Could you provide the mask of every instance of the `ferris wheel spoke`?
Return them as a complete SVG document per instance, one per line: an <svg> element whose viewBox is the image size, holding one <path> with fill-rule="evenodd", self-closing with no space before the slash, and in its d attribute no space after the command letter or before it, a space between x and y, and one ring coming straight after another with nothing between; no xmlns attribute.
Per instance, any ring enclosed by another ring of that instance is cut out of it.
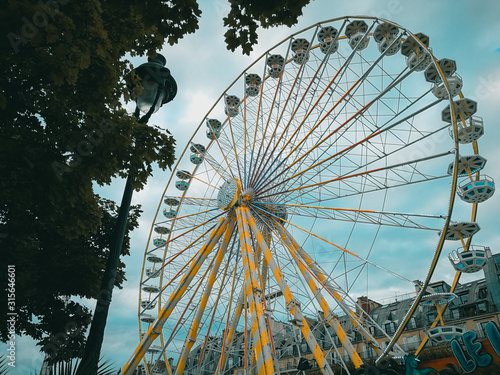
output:
<svg viewBox="0 0 500 375"><path fill-rule="evenodd" d="M164 247L167 246L174 241L178 240L183 237L187 236L190 233L202 227L206 227L206 225L210 223L216 219L221 217L224 213L219 213L218 215L214 216L203 222L194 226L188 226L180 228L174 228L177 230L183 230L183 232L177 236L173 237L169 234L170 238L164 243L160 246L148 251L148 254L156 250L160 247ZM199 241L214 227L212 226L200 236L194 241Z"/></svg>
<svg viewBox="0 0 500 375"><path fill-rule="evenodd" d="M416 116L438 104L442 100L438 100L417 110L401 119L393 123L390 123L429 93L426 92L414 101L400 111L396 113L380 127L374 130L371 134L367 136L361 141L353 143L334 154L322 160L320 160L315 164L315 168L321 165L325 168L328 168L338 161L340 157L345 156L349 152L354 150L359 145L366 147L365 143L369 144L370 140L376 137L388 132L397 139L399 139L399 137L393 133L393 129L402 124L409 124L409 121ZM386 158L394 154L403 150L403 149L423 140L429 136L433 135L448 127L447 125L436 130L424 135L412 141L407 142L401 141L402 146L389 152L385 151L379 154L373 153L376 158L361 165L357 169L373 164L380 157ZM329 148L327 148L316 158L319 159L327 152ZM305 162L306 159L299 157L303 160L296 170L300 168L301 164ZM340 134L340 136L344 136L345 132ZM313 168L308 166L308 170Z"/></svg>
<svg viewBox="0 0 500 375"><path fill-rule="evenodd" d="M282 203L258 202L254 202L255 204L275 206L279 211L279 207L286 207L288 215L294 215L305 217L311 217L321 219L336 220L369 224L404 227L417 229L421 229L438 231L442 229L442 225L437 228L432 228L426 225L421 224L416 221L418 219L437 219L441 221L446 219L446 216L442 215L407 213L387 212L374 210L327 207Z"/></svg>
<svg viewBox="0 0 500 375"><path fill-rule="evenodd" d="M217 207L217 204L216 199L212 198L196 197L169 197L171 196L165 198L173 198L178 200L183 203L181 205L198 206Z"/></svg>
<svg viewBox="0 0 500 375"><path fill-rule="evenodd" d="M184 322L188 319L185 316L187 312L190 316L193 311L189 312L191 306L193 302L194 297L196 296L198 291L202 285L203 281L211 268L209 266L200 280L197 284L194 291L191 296L189 300L186 304L176 324L172 330L170 335L166 342L163 346L163 353L168 346L172 342L174 338L178 333L181 328L183 322ZM211 266L215 258L213 258L210 264ZM160 360L161 356L157 359ZM155 366L157 365L155 362Z"/></svg>
<svg viewBox="0 0 500 375"><path fill-rule="evenodd" d="M328 55L325 55L318 66L313 75L309 80L309 82L302 94L298 102L295 103L293 112L288 116L288 121L273 147L278 147L282 140L287 134L293 119L294 119L302 104L316 81L317 81L316 85L320 86L320 81L315 78L318 78L318 73L323 72L326 67L325 61L328 59ZM265 155L260 159L261 161L258 172L254 173L255 177L250 183L252 185L256 185L262 174L262 170L260 166L265 167L268 165L271 160L273 153L268 151L272 141L276 135L280 123L284 116L287 105L292 94L298 77L301 72L303 74L305 70L302 69L304 65L301 64L298 70L297 75L294 81L280 115L277 121L276 121L274 130L270 140L268 140ZM327 86L319 97L322 97L326 91ZM261 147L264 139L264 137L262 137ZM314 94L313 94L310 101L312 102ZM272 160L271 167L274 162L274 160ZM270 116L267 122L269 123ZM308 54L309 50L305 53ZM291 136L294 137L295 133Z"/></svg>
<svg viewBox="0 0 500 375"><path fill-rule="evenodd" d="M277 237L289 251L292 257L300 271L301 275L304 279L306 284L310 289L319 306L322 307L323 317L330 326L334 329L334 333L339 337L342 345L345 349L351 360L354 364L355 368L359 368L363 363L361 358L350 341L336 316L332 314L332 311L322 293L315 282L315 278L311 274L305 265L299 257L295 248L290 240L286 241L281 236L277 235Z"/></svg>
<svg viewBox="0 0 500 375"><path fill-rule="evenodd" d="M277 83L274 98L270 108L265 127L262 134L258 150L256 157L256 162L260 161L258 165L256 165L254 169L250 175L250 184L253 184L253 176L258 174L262 165L262 161L265 159L268 152L276 131L282 118L290 98L300 75L303 71L302 69L303 65L301 65L298 70L296 74L288 94L285 101L281 109L281 113L278 119L274 125L274 129L269 139L266 137L273 110L275 107L275 102L281 87L283 74L286 72L282 72ZM268 141L267 142L267 146L262 157L260 155L264 144L264 140ZM255 144L255 137L254 139L254 146Z"/></svg>
<svg viewBox="0 0 500 375"><path fill-rule="evenodd" d="M343 77L344 73L347 69L346 68L357 53L354 49L349 56L336 72L328 84L323 90L312 106L309 106L303 119L292 134L286 141L275 159L271 163L267 169L269 170L285 151L291 142L295 140L306 121L316 108L325 94L329 91L329 97L331 97L333 93L339 85L339 81ZM308 92L317 75L316 73L311 80L300 101L290 117L284 130L280 136L276 146L278 146L288 129L300 108L303 100ZM257 187L260 183L260 179L254 183ZM327 58L326 54L322 62ZM335 87L331 87L335 81ZM329 112L330 112L334 109L332 108ZM346 96L344 95L341 100ZM325 102L324 106L326 106Z"/></svg>
<svg viewBox="0 0 500 375"><path fill-rule="evenodd" d="M444 126L424 135L420 138L408 143L403 144L401 147L397 148L390 152L385 154L386 158L392 155L402 151L409 147L411 147L421 141L423 141L427 138L432 136L448 128L450 126L446 125ZM359 189L354 189L358 192L356 193L343 194L338 192L332 194L332 198L336 198L345 197L357 194L364 193L373 192L377 190L377 188L371 190ZM351 172L356 172L368 167L377 161L379 159L374 159L356 168L351 170ZM385 189L389 187L388 185L378 183L377 181L370 176L366 178L370 178L373 186L379 186L379 189ZM306 183L312 181L317 177L318 173L309 176L303 183ZM429 181L438 178L448 177L448 175L438 176L440 177L422 179L422 181ZM283 197L283 201L287 201L290 195L286 194L287 198ZM399 187L406 184L405 182L404 184L394 185L391 187ZM412 184L414 182L407 182L408 184ZM332 164L337 160L332 160Z"/></svg>
<svg viewBox="0 0 500 375"><path fill-rule="evenodd" d="M209 153L206 150L203 156L204 160L211 166L214 171L222 177L222 178L227 179L231 177L234 177L234 174L225 155L223 157L227 165L227 168L225 168L217 162L213 156Z"/></svg>
<svg viewBox="0 0 500 375"><path fill-rule="evenodd" d="M336 182L343 183L345 187L349 189L349 186L345 185L345 181L349 182L349 180L369 175L374 178L383 181L381 187L389 187L388 178L383 175L379 177L377 177L376 173L384 171L391 172L394 176L392 182L401 182L402 185L406 184L415 183L416 181L420 182L442 177L444 176L428 176L422 174L423 178L420 180L414 180L410 179L413 175L414 168L409 171L404 169L398 170L398 168L408 166L410 167L418 163L444 157L454 153L454 150L449 151L434 155L400 163L389 166L377 168L371 170L350 174L323 181L316 182L308 185L302 185L298 187L286 190L270 192L268 195L261 193L258 198L267 198L278 195L291 193L302 190L307 190L309 193L313 190L326 185ZM403 173L405 175L411 174L409 177L403 177ZM302 173L295 175L294 177L300 176Z"/></svg>
<svg viewBox="0 0 500 375"><path fill-rule="evenodd" d="M324 242L336 248L342 252L351 256L359 260L377 268L386 272L400 279L413 285L414 282L398 274L393 271L386 268L369 260L330 241L305 229L282 218L281 218L259 206L253 205L254 208L260 211L266 212L267 215L273 216L276 220L280 220Z"/></svg>
<svg viewBox="0 0 500 375"><path fill-rule="evenodd" d="M195 342L198 335L198 330L209 298L223 259L226 253L234 227L234 221L233 221L227 225L220 245L216 255L212 260L211 264L207 268L205 273L198 284L200 287L207 274L210 270L210 275L200 300L196 314L192 322L190 330L186 338L179 360L176 374L182 375L186 364L189 353ZM224 282L229 264L227 262L222 278L222 284ZM190 301L197 294L198 286Z"/></svg>
<svg viewBox="0 0 500 375"><path fill-rule="evenodd" d="M298 325L319 367L325 375L334 375L320 348L315 338L311 333L310 327L302 313L300 305L293 295L287 284L286 280L282 277L282 273L263 237L257 226L255 221L247 208L242 207L237 209L239 227L245 232L253 232L261 252L265 257L270 268L271 273L275 276L277 284L285 297L290 312L294 317L294 321L302 323ZM258 284L252 284L253 287Z"/></svg>
<svg viewBox="0 0 500 375"><path fill-rule="evenodd" d="M228 224L228 218L221 218L218 224L211 233L209 238L197 255L190 264L189 268L185 275L184 275L175 291L171 296L167 304L161 310L158 317L150 327L147 334L139 345L131 358L124 367L124 372L126 372L127 368L133 364L136 368L155 339L161 334L163 326L177 304L182 297L194 277L199 266L204 262L208 255L224 232Z"/></svg>
<svg viewBox="0 0 500 375"><path fill-rule="evenodd" d="M268 181L264 184L260 184L256 186L256 190L261 190L273 182L281 175L293 167L294 165L302 160L313 152L334 135L347 124L352 123L351 121L357 118L371 107L375 103L386 94L401 81L408 76L412 72L407 72L404 76L403 74L404 70L396 79L377 95L377 97L367 103L344 122L325 137L321 135L319 141L317 142L303 154L295 159L273 178ZM335 109L337 105L344 101L344 98L348 97L347 101L345 101L344 107L351 99L350 91L354 89L362 79L358 78L355 82L343 95L323 117L317 121L313 127L299 143L295 146L292 149L278 166L279 167L284 161L289 159L293 153L299 155L298 150L301 150L306 141L331 113ZM261 182L265 182L278 168L276 168ZM365 74L365 76L371 72L371 68ZM338 115L336 115L331 123L336 120ZM370 68L375 66L373 64Z"/></svg>
<svg viewBox="0 0 500 375"><path fill-rule="evenodd" d="M240 180L242 180L242 176L240 167L240 163L238 159L238 155L236 149L236 144L234 136L233 129L230 116L228 114L227 119L231 136L231 139L232 149L234 152L234 160L237 167L238 175Z"/></svg>
<svg viewBox="0 0 500 375"><path fill-rule="evenodd" d="M275 222L274 227L279 237L296 251L296 255L302 260L302 265L312 278L318 282L329 295L333 298L344 313L350 320L356 330L362 334L370 345L378 352L381 348L376 340L362 323L363 321L363 317L359 317L355 311L358 311L357 307L354 311L346 304L346 299L351 299L348 293L339 294L339 292L343 292L342 288L331 279L327 277L327 273L322 270L318 263L313 260L309 255L297 242L294 238L279 222ZM358 305L351 300L351 306L356 306Z"/></svg>
<svg viewBox="0 0 500 375"><path fill-rule="evenodd" d="M252 178L253 171L256 167L255 168L254 162L256 163L258 159L260 152L260 146L257 154L254 160L254 153L256 146L259 126L260 122L261 106L263 93L262 89L266 83L265 79L262 85L260 94L259 99L259 104L255 121L255 127L253 133L253 139L251 149L250 162L248 172L248 178L250 182ZM267 124L269 123L276 99L281 88L281 84L283 76L283 70L278 78L278 79L271 104L268 110L269 112ZM264 138L264 131L262 135L262 141ZM267 131L267 126L265 127L266 131Z"/></svg>
<svg viewBox="0 0 500 375"><path fill-rule="evenodd" d="M217 208L212 208L210 209L209 209L193 213L180 216L170 219L163 221L156 222L155 225L166 224L170 224L176 222L183 221L183 222L187 219L192 220L196 220L192 217L199 216L206 214L210 212L216 211L219 209ZM194 221L192 222L193 224L191 225L194 225Z"/></svg>
<svg viewBox="0 0 500 375"><path fill-rule="evenodd" d="M235 284L237 273L236 274L237 268L235 265L233 272L229 302L227 309L226 322L223 337L223 342L221 355L219 361L219 372L225 365L228 355L225 348L231 348L233 344L233 337L240 319L243 310L243 306L245 302L244 295L244 290L241 290L240 295L236 303L234 311L232 309L233 297L235 289L236 291ZM232 310L233 312L233 318L229 326L230 317ZM239 258L237 253L236 260ZM238 254L240 249L238 245ZM220 288L220 292L223 290ZM237 243L240 245L240 242ZM207 330L210 332L210 329Z"/></svg>

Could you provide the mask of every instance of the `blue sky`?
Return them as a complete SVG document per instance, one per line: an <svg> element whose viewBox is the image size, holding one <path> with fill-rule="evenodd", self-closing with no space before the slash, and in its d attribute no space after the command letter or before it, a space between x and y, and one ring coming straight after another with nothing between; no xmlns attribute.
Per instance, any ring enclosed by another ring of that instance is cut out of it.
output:
<svg viewBox="0 0 500 375"><path fill-rule="evenodd" d="M242 71L263 53L289 35L315 23L337 17L363 15L385 18L395 22L415 33L423 32L430 37L430 45L438 58L446 57L455 60L464 82L463 94L478 102L478 115L484 119L485 135L480 141L480 154L489 160L484 172L500 182L500 169L496 168L496 163L500 161L500 150L497 146L500 135L498 103L500 95L500 25L498 19L500 4L497 0L471 2L467 1L427 1L414 2L399 0L333 2L325 0L316 0L304 8L304 14L297 25L291 29L284 27L259 31L259 42L251 56L243 56L239 50L233 53L226 50L223 35L222 18L228 11L228 0L202 0L200 5L203 12L198 32L183 38L177 46L165 46L162 52L167 59L167 65L178 84L178 96L151 118L150 124L155 124L168 129L177 140L177 153L181 152L190 136L224 90ZM120 368L126 363L139 341L137 317L139 283L142 261L147 239L156 209L170 174L156 169L144 190L134 194L133 204L142 204L144 212L140 220L140 227L132 235L131 256L124 259L127 266L127 280L122 290L115 290L109 316L102 353ZM499 217L500 199L498 193L486 203L480 206L478 216L481 231L474 237L473 243L490 246L494 253L500 252L500 221ZM13 374L26 374L39 367L43 359L30 339L21 337L17 343L17 366ZM99 194L119 202L125 182L117 179L111 186L98 189ZM465 220L459 215L466 215L467 211L458 206L453 216ZM136 66L145 60L136 57L133 62ZM95 307L95 301L89 301L89 307ZM443 279L451 277L443 271ZM409 254L407 260L410 264L413 260Z"/></svg>

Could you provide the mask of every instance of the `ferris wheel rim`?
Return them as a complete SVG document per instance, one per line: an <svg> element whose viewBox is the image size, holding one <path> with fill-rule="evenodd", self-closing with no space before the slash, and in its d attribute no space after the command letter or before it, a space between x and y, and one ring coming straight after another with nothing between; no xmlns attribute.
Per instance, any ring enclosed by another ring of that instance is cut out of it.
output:
<svg viewBox="0 0 500 375"><path fill-rule="evenodd" d="M271 51L305 31L324 24L336 21L343 20L347 21L351 19L368 19L376 21L383 21L375 17L341 17L325 21L319 22L311 26L293 34L272 47L258 58L243 71L230 85L216 101L214 105L210 109L198 126L194 132L186 147L179 158L175 168L177 170L181 161L185 155L193 140L202 127L205 121L213 110L218 105L228 92L248 71L251 68L265 57ZM450 195L449 208L446 221L444 228L448 227L455 198L455 193L457 181L457 168L454 168L454 174L452 177L453 184L450 190ZM430 281L445 240L444 237L445 229L439 240L430 271L427 276L424 284L427 285ZM172 174L165 189L157 211L155 216L146 248L147 251L155 223L168 188L172 182L173 174ZM453 98L449 95L450 108L452 112L452 125L456 131L456 120L453 114L454 109L453 104ZM439 71L441 71L436 59L428 48L417 39L421 46L431 53L432 58L432 62ZM458 140L455 135L455 165L457 165L458 159ZM394 25L400 29L407 32L414 37L408 30L392 22L383 20ZM475 218L478 204L474 204L472 217ZM143 270L141 277L141 286L143 282L144 268L146 257L144 259ZM206 148L210 148L215 141L211 140ZM198 168L196 165L193 175L195 175ZM142 309L139 306L139 315ZM182 196L183 197L186 195L185 191ZM440 73L443 79L442 71ZM446 80L443 80L447 86ZM417 302L414 305L416 309ZM404 328L404 325L399 326Z"/></svg>

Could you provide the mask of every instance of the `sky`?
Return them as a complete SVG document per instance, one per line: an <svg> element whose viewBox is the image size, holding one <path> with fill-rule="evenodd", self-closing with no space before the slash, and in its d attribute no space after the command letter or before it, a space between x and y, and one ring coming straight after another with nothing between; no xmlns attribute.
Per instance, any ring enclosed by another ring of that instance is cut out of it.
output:
<svg viewBox="0 0 500 375"><path fill-rule="evenodd" d="M330 0L314 0L305 7L297 25L291 28L282 27L259 31L259 42L250 56L242 55L240 49L233 53L226 50L223 35L222 17L228 12L228 0L200 0L202 14L198 30L193 34L187 36L174 46L165 46L161 52L167 59L167 66L177 82L178 90L176 98L151 117L150 123L169 130L177 141L177 154L181 152L190 136L222 93L241 72L263 53L289 35L318 22L342 16L375 16L393 21L415 33L423 32L430 37L430 44L436 57L453 59L457 62L458 72L464 80L464 95L478 102L478 115L484 119L485 135L480 141L479 151L488 161L484 172L500 182L500 169L495 166L500 160L500 150L497 146L500 135L498 103L500 96L500 33L500 3L495 0L473 2L450 0L437 1L427 0L416 2L396 0L334 2ZM121 290L115 289L108 319L102 353L104 357L114 362L117 368L122 367L128 360L139 342L137 312L142 260L153 218L170 174L156 168L145 189L134 193L132 204L141 204L144 211L140 219L140 227L132 233L131 256L125 258L127 280ZM473 243L489 246L494 254L500 252L500 219L498 214L500 207L500 198L498 192L487 203L480 206L477 220L482 230L475 235ZM17 344L17 362L13 374L27 374L40 367L43 357L29 338L19 337ZM119 202L124 188L124 180L115 180L110 186L96 189L99 194ZM144 61L141 57L131 60L136 66ZM88 301L88 306L94 309L95 301Z"/></svg>

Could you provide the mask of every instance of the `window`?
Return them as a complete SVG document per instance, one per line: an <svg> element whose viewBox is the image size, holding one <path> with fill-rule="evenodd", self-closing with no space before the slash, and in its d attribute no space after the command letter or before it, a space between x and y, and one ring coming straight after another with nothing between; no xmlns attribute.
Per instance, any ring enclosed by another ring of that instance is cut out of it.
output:
<svg viewBox="0 0 500 375"><path fill-rule="evenodd" d="M486 288L482 288L481 289L480 288L478 292L478 296L480 299L484 299L487 298L488 293Z"/></svg>
<svg viewBox="0 0 500 375"><path fill-rule="evenodd" d="M445 285L442 284L438 285L434 287L434 291L437 293L442 293L446 292L444 288L444 286Z"/></svg>
<svg viewBox="0 0 500 375"><path fill-rule="evenodd" d="M393 334L395 331L395 326L394 322L391 322L384 324L384 328L387 334Z"/></svg>
<svg viewBox="0 0 500 375"><path fill-rule="evenodd" d="M500 258L496 257L497 258L493 258L495 259L495 264L497 272L498 271L500 271Z"/></svg>
<svg viewBox="0 0 500 375"><path fill-rule="evenodd" d="M437 316L437 313L435 312L431 312L427 313L427 321L430 323L434 322Z"/></svg>
<svg viewBox="0 0 500 375"><path fill-rule="evenodd" d="M362 350L363 350L363 358L372 358L376 356L377 355L374 349L371 347L367 345L365 345Z"/></svg>
<svg viewBox="0 0 500 375"><path fill-rule="evenodd" d="M407 337L403 337L403 339L404 349L407 351L413 351L417 349L419 345L419 342L418 337L416 334L415 336Z"/></svg>
<svg viewBox="0 0 500 375"><path fill-rule="evenodd" d="M460 315L459 310L458 308L453 308L455 309L450 309L450 314L451 312L452 319L460 319Z"/></svg>
<svg viewBox="0 0 500 375"><path fill-rule="evenodd" d="M482 322L480 323L476 323L476 326L475 331L477 335L477 337L481 339L486 337L486 331L485 327L488 322Z"/></svg>
<svg viewBox="0 0 500 375"><path fill-rule="evenodd" d="M417 328L416 321L415 317L411 317L406 326L406 329L410 330L413 329Z"/></svg>
<svg viewBox="0 0 500 375"><path fill-rule="evenodd" d="M464 304L468 303L468 294L466 293L464 294L462 294L458 296L460 300L461 305L462 304Z"/></svg>
<svg viewBox="0 0 500 375"><path fill-rule="evenodd" d="M486 301L482 301L477 303L477 313L486 313L487 311L487 303Z"/></svg>

